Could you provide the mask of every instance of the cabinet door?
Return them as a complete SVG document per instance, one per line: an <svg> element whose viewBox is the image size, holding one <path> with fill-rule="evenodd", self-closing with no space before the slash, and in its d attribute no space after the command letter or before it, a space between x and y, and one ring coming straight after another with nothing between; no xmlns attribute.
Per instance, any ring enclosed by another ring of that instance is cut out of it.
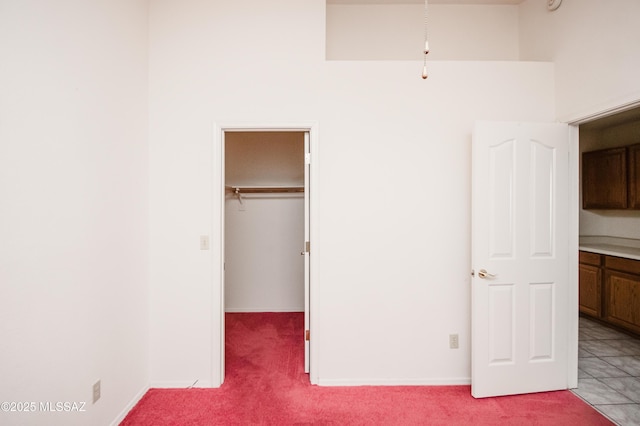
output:
<svg viewBox="0 0 640 426"><path fill-rule="evenodd" d="M624 147L582 153L582 183L583 209L626 209L628 204L627 195L627 171L626 148Z"/></svg>
<svg viewBox="0 0 640 426"><path fill-rule="evenodd" d="M640 333L640 276L611 270L605 270L605 319L613 324L618 325L636 333Z"/></svg>
<svg viewBox="0 0 640 426"><path fill-rule="evenodd" d="M600 319L601 313L602 300L601 296L602 282L601 268L596 266L583 264L579 264L579 308L580 312Z"/></svg>
<svg viewBox="0 0 640 426"><path fill-rule="evenodd" d="M629 208L636 209L640 209L640 144L628 147L629 180Z"/></svg>
<svg viewBox="0 0 640 426"><path fill-rule="evenodd" d="M582 264L586 264L596 266L601 266L602 262L602 255L595 253L583 251L579 251L579 263Z"/></svg>

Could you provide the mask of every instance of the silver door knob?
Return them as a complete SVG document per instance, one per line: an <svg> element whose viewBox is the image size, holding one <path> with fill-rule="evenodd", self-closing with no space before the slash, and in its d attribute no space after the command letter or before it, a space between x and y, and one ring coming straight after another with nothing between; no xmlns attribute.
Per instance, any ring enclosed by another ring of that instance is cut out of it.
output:
<svg viewBox="0 0 640 426"><path fill-rule="evenodd" d="M482 269L478 272L478 276L483 279L488 279L495 278L496 276L496 275L489 273L484 269Z"/></svg>

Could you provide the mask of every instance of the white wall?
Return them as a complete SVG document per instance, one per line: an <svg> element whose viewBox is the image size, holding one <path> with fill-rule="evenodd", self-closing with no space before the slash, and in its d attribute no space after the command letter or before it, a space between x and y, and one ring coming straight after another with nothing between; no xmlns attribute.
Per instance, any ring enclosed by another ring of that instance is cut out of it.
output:
<svg viewBox="0 0 640 426"><path fill-rule="evenodd" d="M389 384L437 384L470 383L470 150L472 126L476 119L550 121L553 117L553 68L551 64L507 62L432 62L426 84L414 72L420 63L384 63L332 62L326 66L324 108L321 120L321 277L319 285L322 321L320 325L320 383L325 384L376 383ZM461 350L448 349L448 334L460 334ZM359 164L355 170L348 164Z"/></svg>
<svg viewBox="0 0 640 426"><path fill-rule="evenodd" d="M147 59L147 2L126 0L57 0L0 1L0 228L0 401L67 402L86 402L85 413L0 413L1 424L104 425L117 419L148 385L148 248ZM92 406L92 384L100 378L102 398Z"/></svg>
<svg viewBox="0 0 640 426"><path fill-rule="evenodd" d="M421 62L324 62L324 1L282 0L266 3L255 0L210 2L157 0L151 3L151 94L151 236L152 384L159 386L210 384L219 351L218 281L213 279L211 254L198 249L198 237L212 230L212 123L239 122L318 122L319 154L313 165L319 175L318 239L312 242L319 267L319 282L315 283L318 305L312 333L319 350L315 361L321 384L368 383L460 383L470 379L470 135L474 119L551 121L555 117L553 66L547 63L492 62L432 62L428 81L420 79ZM448 333L460 333L461 350L448 350Z"/></svg>
<svg viewBox="0 0 640 426"><path fill-rule="evenodd" d="M640 16L640 2L632 0L619 0L614 2L603 0L564 1L556 12L547 12L545 2L526 0L520 7L520 53L523 60L554 61L556 70L556 91L557 119L561 121L577 120L634 102L640 101L640 49L634 48L640 44L640 28L632 17ZM580 209L580 235L604 235L633 238L640 238L640 224L637 212L629 211L585 211ZM620 128L598 133L584 131L580 129L580 151L590 150L637 142L637 137L628 140L625 135L637 134L637 130Z"/></svg>
<svg viewBox="0 0 640 426"><path fill-rule="evenodd" d="M227 312L304 312L304 257L300 255L304 240L304 193L262 193L242 195L242 203L233 193L228 193L225 202L225 308ZM304 132L225 132L225 185L250 186L304 186Z"/></svg>
<svg viewBox="0 0 640 426"><path fill-rule="evenodd" d="M418 4L327 4L326 31L326 59L331 60L422 60L422 51L424 47L424 5ZM429 4L428 33L430 48L428 60L517 60L519 47L518 38L518 7L513 5L453 5Z"/></svg>
<svg viewBox="0 0 640 426"><path fill-rule="evenodd" d="M640 213L636 210L584 210L580 208L580 235L599 235L640 239ZM640 143L640 123L638 121L601 129L587 130L581 125L580 136L580 153L585 152Z"/></svg>
<svg viewBox="0 0 640 426"><path fill-rule="evenodd" d="M547 12L546 2L535 0L526 0L520 6L520 52L522 60L554 61L556 68L556 90L558 119L562 121L576 120L626 103L640 100L640 50L636 48L640 43L640 28L633 17L640 16L640 2L633 0L618 0L614 2L603 0L564 1L556 12Z"/></svg>
<svg viewBox="0 0 640 426"><path fill-rule="evenodd" d="M225 236L225 312L304 312L304 259L301 255L304 239L304 195L274 194L249 195L245 196L241 207L236 197L228 197L225 206L226 223Z"/></svg>
<svg viewBox="0 0 640 426"><path fill-rule="evenodd" d="M279 0L275 2L262 2L250 0L206 2L195 0L177 2L170 0L154 0L150 5L150 165L151 172L150 215L151 333L151 379L154 386L187 386L198 380L199 387L212 384L213 368L220 353L220 317L213 307L220 304L219 282L213 280L212 255L214 251L199 251L199 235L211 234L213 217L212 202L212 147L214 123L237 121L284 122L307 121L318 116L318 102L324 53L324 2ZM220 235L211 235L212 250L220 242Z"/></svg>

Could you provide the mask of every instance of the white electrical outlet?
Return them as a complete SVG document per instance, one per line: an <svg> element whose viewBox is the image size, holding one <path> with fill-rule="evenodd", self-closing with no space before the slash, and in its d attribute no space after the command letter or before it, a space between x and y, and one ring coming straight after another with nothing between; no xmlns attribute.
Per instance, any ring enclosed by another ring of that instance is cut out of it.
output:
<svg viewBox="0 0 640 426"><path fill-rule="evenodd" d="M458 334L453 334L449 335L449 345L451 349L458 349L459 347L459 339Z"/></svg>
<svg viewBox="0 0 640 426"><path fill-rule="evenodd" d="M99 379L93 386L93 401L94 405L100 398L101 394L101 382Z"/></svg>
<svg viewBox="0 0 640 426"><path fill-rule="evenodd" d="M201 235L200 238L200 250L209 250L209 236L207 235Z"/></svg>

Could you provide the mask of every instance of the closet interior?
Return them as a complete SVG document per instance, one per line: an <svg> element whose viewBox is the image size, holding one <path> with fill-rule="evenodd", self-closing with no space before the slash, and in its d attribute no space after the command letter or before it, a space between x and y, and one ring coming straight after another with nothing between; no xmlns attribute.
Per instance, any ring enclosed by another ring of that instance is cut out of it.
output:
<svg viewBox="0 0 640 426"><path fill-rule="evenodd" d="M305 308L304 299L304 258L301 254L304 242L305 209L304 202L304 161L305 155L304 132L295 131L233 131L225 134L225 312L303 312Z"/></svg>

